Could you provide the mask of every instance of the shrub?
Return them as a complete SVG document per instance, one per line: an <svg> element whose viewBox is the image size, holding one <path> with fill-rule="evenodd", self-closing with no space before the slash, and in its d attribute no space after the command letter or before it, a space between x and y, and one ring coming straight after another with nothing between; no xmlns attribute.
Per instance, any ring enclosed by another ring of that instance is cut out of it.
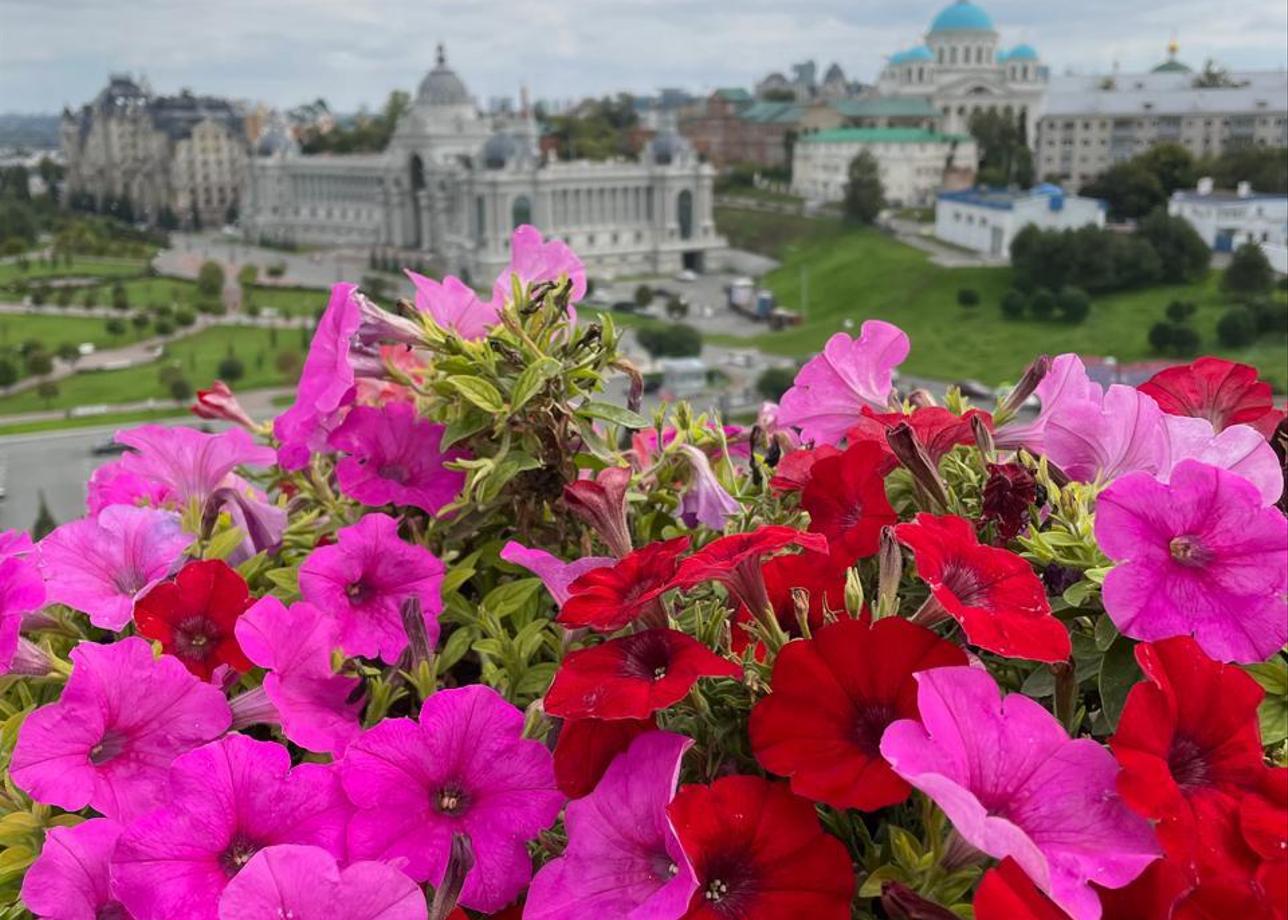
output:
<svg viewBox="0 0 1288 920"><path fill-rule="evenodd" d="M174 322L179 327L185 327L192 326L196 320L195 314L191 310L185 309L180 309L175 311L174 316Z"/></svg>
<svg viewBox="0 0 1288 920"><path fill-rule="evenodd" d="M1023 316L1026 306L1026 301L1023 293L1015 289L1009 289L1003 295L1000 302L1000 308L1004 317L1010 319L1018 319Z"/></svg>
<svg viewBox="0 0 1288 920"><path fill-rule="evenodd" d="M177 376L170 380L167 388L170 396L177 403L185 403L193 397L194 393L192 385L185 377Z"/></svg>
<svg viewBox="0 0 1288 920"><path fill-rule="evenodd" d="M0 387L7 387L17 382L19 378L19 371L14 362L6 358L0 358Z"/></svg>
<svg viewBox="0 0 1288 920"><path fill-rule="evenodd" d="M981 300L976 290L968 288L958 289L957 296L957 304L963 307L970 308L977 306Z"/></svg>
<svg viewBox="0 0 1288 920"><path fill-rule="evenodd" d="M118 337L125 334L126 330L126 325L124 321L118 318L112 318L105 321L104 327L106 332L113 337Z"/></svg>
<svg viewBox="0 0 1288 920"><path fill-rule="evenodd" d="M1167 306L1165 310L1166 315L1169 320L1174 323L1182 323L1188 320L1196 311L1196 304L1191 301L1172 300Z"/></svg>
<svg viewBox="0 0 1288 920"><path fill-rule="evenodd" d="M26 358L25 361L27 372L32 375L41 376L51 373L53 369L53 360L51 354L42 350L31 352Z"/></svg>
<svg viewBox="0 0 1288 920"><path fill-rule="evenodd" d="M169 319L160 318L155 321L154 330L158 336L170 336L174 331L174 325Z"/></svg>
<svg viewBox="0 0 1288 920"><path fill-rule="evenodd" d="M1216 329L1218 339L1223 346L1230 348L1241 348L1251 344L1257 338L1257 321L1252 311L1245 307L1237 306L1229 309L1219 318Z"/></svg>
<svg viewBox="0 0 1288 920"><path fill-rule="evenodd" d="M701 351L702 339L700 332L693 327L682 323L678 323L674 325L657 327L645 327L636 331L636 338L640 345L654 358L667 357L685 357L698 355Z"/></svg>
<svg viewBox="0 0 1288 920"><path fill-rule="evenodd" d="M1054 314L1056 307L1056 299L1049 289L1040 288L1033 293L1029 300L1028 307L1034 318L1041 320L1049 319Z"/></svg>
<svg viewBox="0 0 1288 920"><path fill-rule="evenodd" d="M654 294L652 288L646 284L641 284L636 287L634 294L634 301L637 306L642 309L648 307L652 302Z"/></svg>
<svg viewBox="0 0 1288 920"><path fill-rule="evenodd" d="M228 356L220 361L217 370L218 377L228 383L234 383L244 377L245 369L243 362L238 358L234 356Z"/></svg>
<svg viewBox="0 0 1288 920"><path fill-rule="evenodd" d="M673 296L667 301L666 312L671 319L681 319L687 317L689 310L689 305L684 299L678 296Z"/></svg>
<svg viewBox="0 0 1288 920"><path fill-rule="evenodd" d="M777 402L792 385L796 372L793 368L781 367L770 367L761 372L756 381L756 391L764 399Z"/></svg>
<svg viewBox="0 0 1288 920"><path fill-rule="evenodd" d="M1161 280L1166 283L1178 283L1193 282L1201 279L1208 269L1211 256L1209 248L1187 220L1181 217L1168 215L1162 208L1153 211L1140 222L1138 233L1139 237L1150 244L1159 259Z"/></svg>
<svg viewBox="0 0 1288 920"><path fill-rule="evenodd" d="M1083 322L1089 314L1090 308L1090 299L1087 293L1080 288L1072 286L1065 286L1059 293L1057 299L1057 308L1065 321L1075 324Z"/></svg>
<svg viewBox="0 0 1288 920"><path fill-rule="evenodd" d="M130 305L127 291L122 283L118 281L112 285L111 292L111 302L112 308L118 311L123 312L127 311Z"/></svg>
<svg viewBox="0 0 1288 920"><path fill-rule="evenodd" d="M1148 341L1151 348L1158 353L1167 352L1170 348L1172 343L1174 326L1170 322L1161 321L1155 323L1148 332Z"/></svg>
<svg viewBox="0 0 1288 920"><path fill-rule="evenodd" d="M1258 244L1251 242L1247 242L1238 247L1232 255L1231 260L1222 277L1221 286L1223 291L1237 296L1248 297L1267 293L1271 290L1274 280L1273 270Z"/></svg>
<svg viewBox="0 0 1288 920"><path fill-rule="evenodd" d="M200 266L197 277L197 287L200 294L206 298L217 298L221 296L225 281L225 276L223 268L219 263L207 260Z"/></svg>
<svg viewBox="0 0 1288 920"><path fill-rule="evenodd" d="M1197 353L1201 344L1201 339L1197 331L1186 325L1172 327L1171 345L1173 353L1179 357L1191 357Z"/></svg>
<svg viewBox="0 0 1288 920"><path fill-rule="evenodd" d="M1258 334L1263 335L1268 334L1283 335L1288 334L1288 304L1269 300L1256 300L1249 304L1249 308L1256 319Z"/></svg>

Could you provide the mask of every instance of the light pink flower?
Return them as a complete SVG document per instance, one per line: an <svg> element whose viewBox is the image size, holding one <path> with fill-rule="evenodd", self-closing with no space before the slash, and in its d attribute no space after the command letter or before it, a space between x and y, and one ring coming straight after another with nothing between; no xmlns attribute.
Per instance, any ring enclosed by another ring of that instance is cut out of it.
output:
<svg viewBox="0 0 1288 920"><path fill-rule="evenodd" d="M685 525L691 528L702 524L717 532L723 532L728 518L741 510L741 506L723 487L716 477L705 453L689 444L683 444L678 447L690 461L690 480L681 500L680 513Z"/></svg>
<svg viewBox="0 0 1288 920"><path fill-rule="evenodd" d="M271 920L276 917L297 920L425 920L427 913L425 898L417 884L393 866L376 862L359 862L340 869L334 856L319 847L281 844L261 849L228 884L220 898L218 920Z"/></svg>
<svg viewBox="0 0 1288 920"><path fill-rule="evenodd" d="M288 609L275 596L262 596L238 621L235 628L236 639L249 660L268 671L262 686L288 739L306 749L338 755L361 733L359 718L363 700L350 700L360 680L336 674L332 669L331 652L338 644L335 620L307 603L295 603Z"/></svg>
<svg viewBox="0 0 1288 920"><path fill-rule="evenodd" d="M1105 577L1102 595L1106 611L1122 634L1148 641L1192 634L1207 655L1219 661L1253 662L1265 660L1288 642L1288 521L1277 509L1264 507L1258 488L1235 474L1191 459L1175 466L1166 485L1143 472L1124 476L1099 495L1094 533L1103 552L1118 564Z"/></svg>
<svg viewBox="0 0 1288 920"><path fill-rule="evenodd" d="M587 289L586 274L583 263L565 243L557 240L545 241L535 227L526 224L514 229L511 240L511 259L507 268L500 273L493 287L492 306L497 312L512 295L512 277L517 276L521 286L526 287L538 282L548 281L553 282L566 275L572 281L569 312L571 320L575 323L575 313L570 306L584 298Z"/></svg>
<svg viewBox="0 0 1288 920"><path fill-rule="evenodd" d="M344 833L350 809L340 789L333 765L304 763L292 768L287 749L279 744L254 740L243 735L232 734L176 759L170 771L171 800L125 827L112 860L113 894L140 920L217 920L219 900L226 887L260 850L280 844L302 844L320 847L336 859L344 858Z"/></svg>
<svg viewBox="0 0 1288 920"><path fill-rule="evenodd" d="M1263 436L1254 427L1244 424L1231 425L1218 432L1214 431L1212 423L1204 418L1166 414L1163 420L1167 431L1169 448L1169 464L1160 479L1166 482L1173 467L1186 459L1196 460L1228 470L1247 480L1258 488L1264 505L1273 505L1283 492L1284 480L1277 455Z"/></svg>
<svg viewBox="0 0 1288 920"><path fill-rule="evenodd" d="M920 720L900 720L887 727L879 748L895 772L935 801L967 842L996 859L1012 857L1031 879L1075 920L1098 920L1102 910L1092 883L1111 889L1128 885L1160 854L1151 825L1128 809L1116 792L1117 763L1107 749L1091 739L1073 740L1039 703L1016 692L1004 698L988 672L966 666L933 669L916 674Z"/></svg>
<svg viewBox="0 0 1288 920"><path fill-rule="evenodd" d="M1026 421L1014 419L998 427L994 432L994 440L997 447L1005 449L1015 449L1022 446L1037 452L1045 450L1044 437L1048 421L1068 406L1088 401L1100 404L1103 397L1102 387L1090 380L1080 356L1072 353L1064 353L1051 360L1050 368L1037 385L1034 394L1040 399L1040 410L1036 418Z"/></svg>
<svg viewBox="0 0 1288 920"><path fill-rule="evenodd" d="M279 461L286 470L298 470L307 465L312 454L324 449L328 435L340 421L342 408L352 403L354 397L355 373L349 359L350 345L362 321L354 283L339 283L332 287L329 302L313 337L297 388L295 403L274 420L274 434L280 442Z"/></svg>
<svg viewBox="0 0 1288 920"><path fill-rule="evenodd" d="M411 405L399 402L389 404L379 409L363 406L353 408L344 421L330 436L330 447L349 454L338 463L336 472L341 491L346 495L369 506L389 504L410 505L433 514L456 498L464 485L465 473L445 468L447 462L467 455L460 449L440 450L444 426L420 419Z"/></svg>
<svg viewBox="0 0 1288 920"><path fill-rule="evenodd" d="M1126 473L1138 470L1156 473L1167 466L1169 455L1168 439L1162 411L1151 398L1131 387L1111 384L1100 402L1090 399L1062 403L1047 419L1044 436L1046 454L1056 465L1073 479L1084 482L1108 482Z"/></svg>
<svg viewBox="0 0 1288 920"><path fill-rule="evenodd" d="M524 567L539 577L558 605L562 606L571 595L569 586L582 575L591 570L615 564L618 560L613 557L583 557L572 562L565 562L543 550L525 547L514 541L509 541L498 554L502 560Z"/></svg>
<svg viewBox="0 0 1288 920"><path fill-rule="evenodd" d="M13 781L36 799L74 812L88 805L106 816L125 822L164 802L167 792L167 773L174 758L221 735L230 725L231 715L222 692L189 673L178 660L167 655L156 659L148 642L132 636L108 646L82 642L71 651L73 669L61 696L28 716L19 731L11 765Z"/></svg>
<svg viewBox="0 0 1288 920"><path fill-rule="evenodd" d="M441 589L444 573L443 564L427 549L400 539L397 520L385 514L375 512L336 532L336 543L316 548L299 568L299 585L304 599L335 620L339 645L349 656L376 657L395 664L408 642L400 611L403 603L410 598L419 599L430 647L436 643L439 632L438 615L442 609Z"/></svg>
<svg viewBox="0 0 1288 920"><path fill-rule="evenodd" d="M53 827L47 830L42 850L23 878L21 896L24 905L42 920L133 920L110 892L109 878L110 860L122 829L116 821L98 817L70 827Z"/></svg>
<svg viewBox="0 0 1288 920"><path fill-rule="evenodd" d="M257 444L246 431L236 428L217 434L209 434L189 427L148 424L116 433L116 441L133 449L119 459L120 469L163 487L183 508L193 502L200 508L216 489L230 484L230 475L240 465L267 466L276 462L276 451Z"/></svg>
<svg viewBox="0 0 1288 920"><path fill-rule="evenodd" d="M798 427L804 441L834 445L840 442L848 429L861 419L864 405L881 412L888 410L894 370L906 357L910 348L908 336L896 326L879 320L863 322L860 338L854 339L842 332L830 337L821 353L808 361L797 375L794 384L781 398L777 416L778 425Z"/></svg>
<svg viewBox="0 0 1288 920"><path fill-rule="evenodd" d="M189 408L194 415L206 419L228 421L253 431L256 427L255 421L250 417L229 386L221 380L216 380L206 389L198 390L196 400Z"/></svg>
<svg viewBox="0 0 1288 920"><path fill-rule="evenodd" d="M683 916L698 884L665 812L675 793L682 757L693 741L683 736L664 732L649 732L635 738L626 752L617 755L591 794L568 804L565 819L569 843L561 856L545 865L532 881L525 904L524 920L576 920L593 916L641 920L671 920Z"/></svg>
<svg viewBox="0 0 1288 920"><path fill-rule="evenodd" d="M192 539L181 531L178 517L173 513L124 505L112 505L100 512L96 518L83 518L61 525L39 543L40 566L47 585L49 603L60 603L87 613L94 626L118 631L129 622L135 597L166 576L178 561Z"/></svg>
<svg viewBox="0 0 1288 920"><path fill-rule="evenodd" d="M498 308L496 304L481 301L473 289L456 277L448 276L440 283L410 270L404 271L415 287L415 306L420 312L429 314L438 325L456 332L464 339L477 339L485 336L489 328L497 322Z"/></svg>
<svg viewBox="0 0 1288 920"><path fill-rule="evenodd" d="M92 473L87 486L87 509L90 515L95 516L106 507L113 505L131 505L156 508L174 508L177 498L165 483L153 481L128 470L123 465L123 461L119 459L99 466Z"/></svg>
<svg viewBox="0 0 1288 920"><path fill-rule="evenodd" d="M555 820L565 800L556 787L551 755L542 743L522 739L524 715L487 686L477 685L438 691L425 701L418 721L391 718L374 725L349 747L339 767L345 790L357 810L349 826L350 857L358 859L405 860L402 867L413 879L439 885L447 868L454 832L468 834L475 859L461 890L460 905L485 912L497 911L514 899L531 877L531 862L525 843Z"/></svg>

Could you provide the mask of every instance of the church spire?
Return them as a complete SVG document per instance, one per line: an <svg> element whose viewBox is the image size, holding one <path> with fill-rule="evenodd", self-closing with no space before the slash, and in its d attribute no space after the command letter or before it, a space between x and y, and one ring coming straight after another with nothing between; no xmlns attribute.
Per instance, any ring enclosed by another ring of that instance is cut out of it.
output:
<svg viewBox="0 0 1288 920"><path fill-rule="evenodd" d="M446 58L445 47L443 43L439 42L436 47L436 64L441 67L446 65Z"/></svg>

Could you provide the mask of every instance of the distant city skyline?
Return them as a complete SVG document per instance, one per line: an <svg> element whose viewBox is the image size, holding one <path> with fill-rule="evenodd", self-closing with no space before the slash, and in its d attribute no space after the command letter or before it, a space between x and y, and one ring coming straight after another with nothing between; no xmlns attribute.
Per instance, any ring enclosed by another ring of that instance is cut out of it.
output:
<svg viewBox="0 0 1288 920"><path fill-rule="evenodd" d="M534 99L569 99L627 91L644 95L670 85L701 93L720 86L750 86L766 73L812 57L823 67L837 61L850 79L872 82L887 55L917 43L945 0L776 0L698 3L693 0L490 0L282 0L270 5L248 0L0 0L0 112L53 112L91 100L113 71L145 76L159 93L184 89L288 107L322 96L337 112L378 107L394 88L412 91L433 60L433 48L440 40L481 104L494 97L515 97L525 84ZM1284 68L1288 61L1288 6L1280 0L1253 0L1215 12L1207 0L1168 0L1137 9L1113 0L1085 0L1081 3L981 0L1006 42L1035 44L1054 73L1147 69L1165 58L1167 41L1175 34L1182 59L1197 68L1209 57L1231 69Z"/></svg>

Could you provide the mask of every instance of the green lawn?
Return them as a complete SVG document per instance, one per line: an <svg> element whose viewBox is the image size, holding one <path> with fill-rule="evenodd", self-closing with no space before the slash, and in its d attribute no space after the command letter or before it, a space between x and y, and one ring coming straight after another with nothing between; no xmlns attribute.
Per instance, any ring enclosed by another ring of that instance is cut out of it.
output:
<svg viewBox="0 0 1288 920"><path fill-rule="evenodd" d="M834 222L814 222L819 225L793 237L785 232L777 245L784 264L764 279L784 307L805 312L802 326L753 336L746 341L767 351L799 357L815 353L832 333L843 330L843 319L852 319L854 335L864 319L880 318L902 327L912 339L912 351L902 369L914 374L949 380L972 377L991 384L1015 380L1034 354L1075 351L1088 355L1112 355L1125 362L1154 358L1146 340L1148 328L1163 317L1164 306L1173 299L1194 300L1199 310L1192 321L1202 337L1201 353L1217 354L1254 364L1281 388L1288 382L1288 348L1268 336L1252 347L1233 351L1219 347L1214 326L1229 302L1219 291L1219 273L1213 271L1203 283L1190 286L1166 286L1096 297L1089 317L1082 325L1003 319L997 304L1010 283L1009 268L942 268L931 263L927 255L872 229L846 230ZM749 234L770 232L764 221L783 221L782 217L738 212L737 220ZM956 304L957 290L970 287L980 293L981 305L967 310ZM808 290L808 303L802 302L802 282Z"/></svg>
<svg viewBox="0 0 1288 920"><path fill-rule="evenodd" d="M277 357L284 351L302 355L306 347L299 330L272 330L249 327L222 326L210 328L170 343L165 359L150 364L119 370L81 373L59 382L60 396L47 403L31 389L0 400L0 416L46 409L63 409L83 405L120 404L168 396L168 389L159 379L160 370L168 363L177 366L194 388L205 386L218 376L218 365L230 353L241 359L245 369L244 377L232 383L237 389L247 390L291 383L276 366Z"/></svg>
<svg viewBox="0 0 1288 920"><path fill-rule="evenodd" d="M0 286L22 278L31 280L55 277L116 277L143 274L147 269L147 261L140 259L86 257L74 257L70 265L60 258L53 266L40 259L30 258L26 271L21 270L17 262L10 261L0 262Z"/></svg>
<svg viewBox="0 0 1288 920"><path fill-rule="evenodd" d="M112 337L105 331L105 319L54 315L28 315L0 314L0 351L17 346L28 340L38 340L50 351L54 351L62 343L80 344L88 341L100 348L120 346L137 340L141 337L126 319L126 333L119 337Z"/></svg>
<svg viewBox="0 0 1288 920"><path fill-rule="evenodd" d="M720 207L715 209L716 230L728 239L732 247L765 254L777 258L783 258L788 247L795 245L812 247L820 242L833 239L843 232L839 220L829 217L812 218L737 208Z"/></svg>
<svg viewBox="0 0 1288 920"><path fill-rule="evenodd" d="M195 282L184 279L164 277L134 278L123 283L131 310L146 309L153 306L193 306L197 297ZM97 293L100 306L110 304L112 287L111 283L100 286Z"/></svg>
<svg viewBox="0 0 1288 920"><path fill-rule="evenodd" d="M283 315L299 315L312 316L318 311L325 308L329 296L327 290L255 285L250 290L245 298L246 304L253 304L261 308L273 308Z"/></svg>

